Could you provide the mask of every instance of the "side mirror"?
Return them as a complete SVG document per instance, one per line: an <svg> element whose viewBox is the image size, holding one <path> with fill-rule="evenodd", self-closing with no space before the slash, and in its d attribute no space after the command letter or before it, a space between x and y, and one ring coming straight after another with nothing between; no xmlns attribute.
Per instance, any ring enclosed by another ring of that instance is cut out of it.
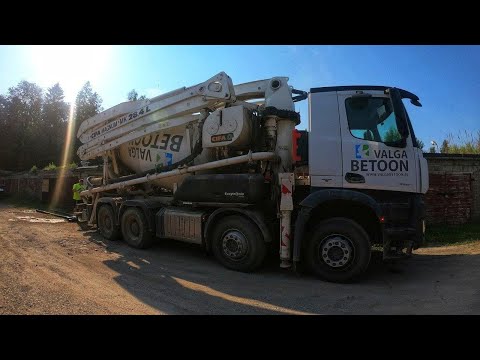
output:
<svg viewBox="0 0 480 360"><path fill-rule="evenodd" d="M416 106L418 107L422 107L422 104L417 100L411 99L411 103Z"/></svg>

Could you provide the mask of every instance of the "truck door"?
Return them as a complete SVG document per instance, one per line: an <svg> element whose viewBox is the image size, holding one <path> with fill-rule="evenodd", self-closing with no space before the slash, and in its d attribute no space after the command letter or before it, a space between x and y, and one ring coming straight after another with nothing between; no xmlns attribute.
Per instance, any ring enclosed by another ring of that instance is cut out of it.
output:
<svg viewBox="0 0 480 360"><path fill-rule="evenodd" d="M417 164L411 136L408 127L401 99L398 94L394 97L393 91L387 92L380 90L363 90L359 88L358 90L337 91L339 109L342 143L343 173L343 187L348 188L395 191L408 192L417 192L417 184L416 171Z"/></svg>

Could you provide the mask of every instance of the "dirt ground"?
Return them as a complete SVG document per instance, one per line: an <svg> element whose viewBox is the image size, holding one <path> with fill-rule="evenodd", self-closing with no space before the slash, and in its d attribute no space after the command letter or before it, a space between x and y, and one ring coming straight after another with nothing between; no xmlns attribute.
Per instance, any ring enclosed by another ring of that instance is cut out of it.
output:
<svg viewBox="0 0 480 360"><path fill-rule="evenodd" d="M417 250L412 259L393 265L386 265L375 257L363 282L352 284L336 284L324 282L305 274L300 275L278 268L274 258L270 259L259 272L252 274L239 273L225 269L197 246L171 241L158 242L153 248L146 250L131 249L122 241L106 242L94 231L82 231L76 224L29 209L0 204L0 314L480 314L480 243Z"/></svg>

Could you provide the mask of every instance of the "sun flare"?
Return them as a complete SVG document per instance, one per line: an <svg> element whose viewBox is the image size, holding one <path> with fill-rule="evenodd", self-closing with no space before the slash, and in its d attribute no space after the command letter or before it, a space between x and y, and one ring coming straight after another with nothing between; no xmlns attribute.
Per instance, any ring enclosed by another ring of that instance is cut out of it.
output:
<svg viewBox="0 0 480 360"><path fill-rule="evenodd" d="M58 82L64 91L65 99L70 105L70 109L68 123L68 128L65 141L62 158L62 167L60 171L59 180L56 184L50 208L56 208L60 197L60 192L64 190L65 174L67 170L67 165L72 161L71 145L75 137L74 131L75 127L74 120L74 106L76 95L81 88L87 81L91 82L93 87L97 84L103 81L107 81L108 71L111 67L112 50L112 46L102 46L98 45L90 46L77 45L59 46L37 46L31 46L29 57L34 70L36 79L41 86L52 86Z"/></svg>
<svg viewBox="0 0 480 360"><path fill-rule="evenodd" d="M41 85L51 86L58 82L64 91L66 101L72 103L80 89L86 81L91 81L93 85L100 81L104 80L111 61L112 50L113 46L95 45L36 45L30 47L30 56L31 62L38 80Z"/></svg>

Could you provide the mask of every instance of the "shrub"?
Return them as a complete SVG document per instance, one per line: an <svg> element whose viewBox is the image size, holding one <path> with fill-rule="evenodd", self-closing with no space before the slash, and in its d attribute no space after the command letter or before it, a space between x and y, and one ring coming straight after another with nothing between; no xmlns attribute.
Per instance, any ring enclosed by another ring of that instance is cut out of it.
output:
<svg viewBox="0 0 480 360"><path fill-rule="evenodd" d="M54 171L58 168L57 167L52 161L50 164L49 162L49 165L43 168L45 169L42 170L50 171Z"/></svg>

